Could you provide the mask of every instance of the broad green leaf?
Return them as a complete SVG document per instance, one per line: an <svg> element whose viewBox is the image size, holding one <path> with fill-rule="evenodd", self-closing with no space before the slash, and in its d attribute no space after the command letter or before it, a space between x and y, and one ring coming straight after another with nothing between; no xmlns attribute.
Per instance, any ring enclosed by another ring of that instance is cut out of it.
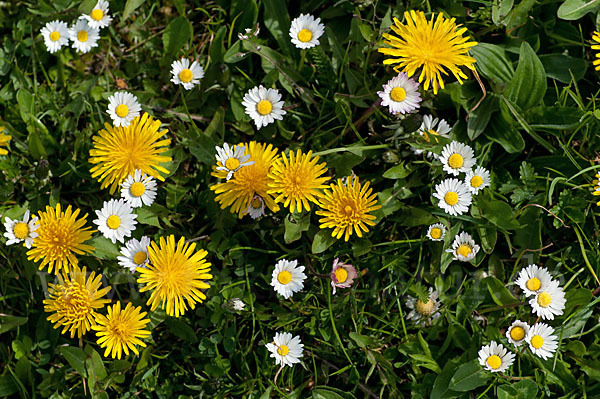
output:
<svg viewBox="0 0 600 399"><path fill-rule="evenodd" d="M461 395L460 393L449 391L449 384L451 379L458 367L462 362L460 358L453 358L455 359L448 360L444 366L441 373L438 374L435 381L430 395L430 399L448 399L457 397Z"/></svg>
<svg viewBox="0 0 600 399"><path fill-rule="evenodd" d="M174 19L168 24L166 29L162 36L162 38L164 49L164 54L166 58L172 58L181 50L182 50L190 38L191 34L191 27L189 22L185 16L179 16Z"/></svg>
<svg viewBox="0 0 600 399"><path fill-rule="evenodd" d="M505 286L503 282L492 276L489 276L482 280L488 287L489 292L493 300L496 304L500 306L513 304L519 302L509 290Z"/></svg>
<svg viewBox="0 0 600 399"><path fill-rule="evenodd" d="M488 93L487 97L482 102L476 110L469 114L469 118L467 122L467 134L471 140L475 140L480 134L484 132L488 125L491 117L498 107L498 98L492 93Z"/></svg>
<svg viewBox="0 0 600 399"><path fill-rule="evenodd" d="M27 323L28 319L27 317L21 317L4 314L0 314L0 334L11 330L23 324Z"/></svg>
<svg viewBox="0 0 600 399"><path fill-rule="evenodd" d="M86 363L88 374L92 375L93 374L97 379L101 380L107 377L107 373L104 364L100 355L95 349L94 350L90 345L86 346L86 351L90 356L86 359Z"/></svg>
<svg viewBox="0 0 600 399"><path fill-rule="evenodd" d="M331 236L333 229L325 229L321 230L315 234L312 245L312 253L315 254L321 253L328 249L332 245L338 240Z"/></svg>
<svg viewBox="0 0 600 399"><path fill-rule="evenodd" d="M114 259L120 255L120 251L119 246L103 236L99 235L93 238L89 244L95 247L94 255L101 259Z"/></svg>
<svg viewBox="0 0 600 399"><path fill-rule="evenodd" d="M515 71L503 48L497 45L486 43L479 43L469 51L477 61L475 65L480 72L488 79L494 80L499 83L503 83L507 84L512 81Z"/></svg>
<svg viewBox="0 0 600 399"><path fill-rule="evenodd" d="M186 323L178 319L170 317L165 320L165 323L171 332L176 336L182 339L191 343L197 342L196 332Z"/></svg>
<svg viewBox="0 0 600 399"><path fill-rule="evenodd" d="M310 225L310 216L308 213L304 214L298 214L296 213L292 215L294 220L293 222L288 216L284 220L285 231L284 236L284 241L288 244L297 240L300 239L303 231L307 231Z"/></svg>
<svg viewBox="0 0 600 399"><path fill-rule="evenodd" d="M358 346L364 349L374 344L374 342L372 338L368 336L362 335L356 332L349 332L349 337L356 342Z"/></svg>
<svg viewBox="0 0 600 399"><path fill-rule="evenodd" d="M518 393L518 399L528 399L537 397L538 388L536 382L533 380L522 380L512 385L512 387L516 389ZM507 398L510 399L515 399L513 398Z"/></svg>
<svg viewBox="0 0 600 399"><path fill-rule="evenodd" d="M565 0L557 10L557 17L566 20L577 20L579 19L588 13L597 11L600 7L600 0Z"/></svg>
<svg viewBox="0 0 600 399"><path fill-rule="evenodd" d="M576 128L580 123L584 115L583 111L578 108L572 107L553 106L549 107L536 107L529 110L525 116L528 122L530 127L538 129L567 130Z"/></svg>
<svg viewBox="0 0 600 399"><path fill-rule="evenodd" d="M392 179L398 179L406 177L411 173L411 170L407 169L404 164L403 161L402 163L391 168L387 170L383 173L383 177L385 178Z"/></svg>
<svg viewBox="0 0 600 399"><path fill-rule="evenodd" d="M315 388L312 392L312 398L315 399L346 399L341 394L334 391L330 388L324 387L320 387L322 388Z"/></svg>
<svg viewBox="0 0 600 399"><path fill-rule="evenodd" d="M484 220L488 221L502 229L509 230L517 229L519 225L513 214L512 207L505 202L479 195L476 201L477 207L481 213L480 215L474 215L474 216L483 218ZM477 212L474 208L474 213Z"/></svg>
<svg viewBox="0 0 600 399"><path fill-rule="evenodd" d="M282 53L287 55L292 54L292 47L289 35L289 30L291 23L287 7L283 6L278 0L263 0L264 14L264 24L276 40Z"/></svg>
<svg viewBox="0 0 600 399"><path fill-rule="evenodd" d="M9 373L0 375L0 397L10 397L18 392L18 387L15 383L11 375Z"/></svg>
<svg viewBox="0 0 600 399"><path fill-rule="evenodd" d="M450 382L450 389L455 391L466 392L471 391L486 384L490 377L489 373L485 372L476 359L471 361L459 367L454 374Z"/></svg>
<svg viewBox="0 0 600 399"><path fill-rule="evenodd" d="M121 21L125 21L132 13L146 1L144 0L127 0L123 11L123 15Z"/></svg>
<svg viewBox="0 0 600 399"><path fill-rule="evenodd" d="M510 12L514 4L514 0L500 0L494 2L492 6L492 21L497 25L504 23L504 20Z"/></svg>
<svg viewBox="0 0 600 399"><path fill-rule="evenodd" d="M137 215L137 219L136 219L138 223L143 224L154 226L160 228L162 227L159 222L159 218L154 213L151 209L145 208L138 208L134 211Z"/></svg>
<svg viewBox="0 0 600 399"><path fill-rule="evenodd" d="M224 57L225 51L225 47L224 43L227 31L227 29L225 26L221 26L216 33L214 38L211 43L210 51L209 51L211 63L222 63Z"/></svg>
<svg viewBox="0 0 600 399"><path fill-rule="evenodd" d="M397 214L398 216L398 224L404 226L415 226L428 225L436 222L437 220L434 216L425 210L420 208L414 207L409 207L405 208L401 208Z"/></svg>
<svg viewBox="0 0 600 399"><path fill-rule="evenodd" d="M491 119L487 129L484 132L486 137L502 146L504 150L510 153L519 153L523 151L525 147L525 142L522 137L520 132L509 122L503 117L501 113L495 113Z"/></svg>
<svg viewBox="0 0 600 399"><path fill-rule="evenodd" d="M82 376L85 377L87 376L85 368L85 364L86 356L85 352L81 349L77 347L68 346L64 346L59 348L61 353L65 358L70 366Z"/></svg>
<svg viewBox="0 0 600 399"><path fill-rule="evenodd" d="M540 103L547 89L546 74L543 65L532 48L527 42L523 42L521 45L518 65L514 75L506 90L506 95L507 99L519 106L522 110L526 110Z"/></svg>
<svg viewBox="0 0 600 399"><path fill-rule="evenodd" d="M585 59L572 57L565 54L546 54L538 56L544 68L547 77L555 79L568 85L574 77L576 82L583 78L586 72L588 64Z"/></svg>

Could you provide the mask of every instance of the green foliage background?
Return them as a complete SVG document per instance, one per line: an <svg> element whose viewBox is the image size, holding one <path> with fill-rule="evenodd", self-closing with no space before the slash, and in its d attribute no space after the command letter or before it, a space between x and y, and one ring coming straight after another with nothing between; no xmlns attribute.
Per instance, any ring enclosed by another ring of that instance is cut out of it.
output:
<svg viewBox="0 0 600 399"><path fill-rule="evenodd" d="M9 156L0 157L0 215L14 217L58 203L75 205L92 216L110 196L90 177L88 160L91 138L107 120L107 97L125 87L170 130L172 163L154 205L137 211L141 223L134 236L186 235L208 251L215 277L206 302L177 320L152 311L152 336L141 356L115 361L103 358L90 333L80 343L59 334L46 319L42 303L51 276L37 270L21 246L0 246L0 364L0 396L49 397L269 398L274 397L326 399L375 397L454 398L600 397L600 352L598 324L598 211L591 193L598 156L600 110L596 110L598 76L591 64L590 40L599 4L580 1L458 1L320 0L110 1L113 24L102 31L99 47L84 56L63 48L55 56L47 52L39 32L45 23L58 18L69 23L94 5L95 1L16 1L0 3L0 120L12 136ZM378 223L365 238L333 243L319 229L315 214L287 215L285 210L253 222L220 210L209 187L216 180L210 176L216 145L252 140L273 143L281 150L299 148L322 153L333 178L355 173L379 191ZM378 105L376 92L395 73L381 65L381 32L408 9L445 13L465 25L479 45L471 51L487 95L472 113L483 92L473 76L462 86L450 80L437 97L426 92L419 113L397 121ZM534 262L549 268L567 290L566 314L551 322L561 339L556 357L546 361L523 352L507 378L482 371L476 360L478 348L492 340L505 342L504 331L516 317L533 323L535 318L512 282L520 268ZM477 196L469 214L449 219L434 203L431 190L444 176L440 165L413 154L408 144L437 151L414 134L426 112L446 119L453 127L452 138L473 146L479 164L492 171L493 186ZM146 307L147 294L140 296L134 279L115 262L120 247L95 234L96 254L80 258L80 263L103 274L114 289L111 297ZM285 120L256 131L240 103L245 91L258 84L279 88L288 108ZM288 301L278 299L269 284L273 265L282 256L313 267L302 291ZM277 368L264 346L278 330L299 335L306 346L302 365L284 369L274 385ZM327 28L318 48L298 51L289 40L289 22L303 11L321 17ZM425 297L429 285L441 292L442 316L433 327L423 328L406 320L406 295ZM170 62L183 56L198 59L207 71L200 88L183 92L170 83ZM354 287L332 296L327 275L336 256L364 272ZM472 264L455 262L443 251L462 229L472 234L483 249ZM444 244L425 239L426 226L441 219L451 225ZM247 303L245 312L229 312L224 303L235 296ZM240 42L237 35L260 23L258 40Z"/></svg>

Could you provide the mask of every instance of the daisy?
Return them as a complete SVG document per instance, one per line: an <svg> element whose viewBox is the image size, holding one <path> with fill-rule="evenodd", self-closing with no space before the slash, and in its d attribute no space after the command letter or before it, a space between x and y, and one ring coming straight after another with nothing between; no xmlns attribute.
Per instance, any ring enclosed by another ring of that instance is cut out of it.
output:
<svg viewBox="0 0 600 399"><path fill-rule="evenodd" d="M271 353L270 357L274 357L277 365L287 365L291 367L294 363L299 363L300 359L303 355L303 344L302 344L299 336L293 337L291 333L276 333L272 343L267 343L266 346Z"/></svg>
<svg viewBox="0 0 600 399"><path fill-rule="evenodd" d="M426 234L429 239L433 241L443 241L443 240L445 236L445 227L444 225L440 223L436 223L429 226L429 227Z"/></svg>
<svg viewBox="0 0 600 399"><path fill-rule="evenodd" d="M97 29L100 29L109 26L112 18L108 13L109 9L109 5L108 1L104 0L98 0L95 6L88 16L88 13L81 16L86 19L90 27Z"/></svg>
<svg viewBox="0 0 600 399"><path fill-rule="evenodd" d="M506 332L506 338L516 347L520 346L524 341L525 343L525 338L530 328L528 324L519 320L514 321Z"/></svg>
<svg viewBox="0 0 600 399"><path fill-rule="evenodd" d="M242 167L254 164L254 161L249 161L251 154L245 154L246 150L245 146L240 144L230 147L228 143L224 143L223 147L216 146L217 156L216 154L217 164L216 170L222 170L227 171L227 175L226 180L230 180L234 173Z"/></svg>
<svg viewBox="0 0 600 399"><path fill-rule="evenodd" d="M143 205L149 206L153 203L156 197L156 189L157 185L155 181L152 177L142 173L140 169L136 169L133 175L129 175L121 185L121 197L133 208L141 207Z"/></svg>
<svg viewBox="0 0 600 399"><path fill-rule="evenodd" d="M134 238L129 239L123 248L121 246L121 252L122 256L117 256L118 264L125 268L129 268L132 273L135 272L137 267L145 267L149 262L148 251L148 247L151 241L149 237L143 236L139 241Z"/></svg>
<svg viewBox="0 0 600 399"><path fill-rule="evenodd" d="M467 170L465 178L465 184L474 195L478 194L479 190L481 190L486 187L490 186L490 172L484 168L479 166L472 170Z"/></svg>
<svg viewBox="0 0 600 399"><path fill-rule="evenodd" d="M84 54L91 50L93 47L97 47L98 43L97 42L99 38L99 33L98 29L90 27L85 19L79 19L69 30L69 36L72 42L72 47Z"/></svg>
<svg viewBox="0 0 600 399"><path fill-rule="evenodd" d="M258 129L275 121L275 119L282 120L284 115L286 114L286 111L282 109L284 103L281 99L281 96L277 89L267 89L260 85L249 90L244 96L242 104L245 108L245 112L253 119Z"/></svg>
<svg viewBox="0 0 600 399"><path fill-rule="evenodd" d="M123 310L121 307L121 302L117 301L112 307L108 307L108 315L106 316L99 314L95 315L96 325L91 328L96 331L97 341L98 345L102 348L106 347L103 357L108 357L109 353L113 359L121 359L123 351L127 357L130 349L137 355L140 355L137 346L146 347L146 344L140 339L144 339L151 335L150 331L144 329L151 320L144 317L148 314L142 311L141 306L134 307L130 301Z"/></svg>
<svg viewBox="0 0 600 399"><path fill-rule="evenodd" d="M256 219L260 217L265 215L264 208L265 210L265 205L264 201L260 196L256 195L255 195L250 203L246 212L248 214L249 214L252 219Z"/></svg>
<svg viewBox="0 0 600 399"><path fill-rule="evenodd" d="M171 81L175 84L181 84L187 90L191 90L196 85L200 83L200 79L204 78L204 70L197 61L192 61L191 67L188 58L183 58L180 60L175 60L171 65L171 72L172 76Z"/></svg>
<svg viewBox="0 0 600 399"><path fill-rule="evenodd" d="M469 234L465 232L461 232L458 236L457 234L452 245L452 249L447 249L446 252L453 254L453 260L457 260L467 262L471 260L475 257L478 252L480 248L475 242Z"/></svg>
<svg viewBox="0 0 600 399"><path fill-rule="evenodd" d="M421 124L417 132L428 142L430 142L432 136L440 136L446 138L450 138L449 134L451 130L450 125L443 119L434 118L432 115L425 115Z"/></svg>
<svg viewBox="0 0 600 399"><path fill-rule="evenodd" d="M42 35L47 49L50 53L54 53L60 49L63 45L68 45L69 41L69 32L68 25L64 22L56 20L47 23L41 30Z"/></svg>
<svg viewBox="0 0 600 399"><path fill-rule="evenodd" d="M92 222L97 225L100 232L114 243L118 240L119 242L123 243L125 237L130 237L137 223L136 219L138 215L133 214L133 210L126 202L121 199L120 200L112 199L109 201L105 201L101 210L95 210L98 218Z"/></svg>
<svg viewBox="0 0 600 399"><path fill-rule="evenodd" d="M547 289L552 281L552 277L546 269L533 264L521 270L518 277L515 282L524 292L526 296L536 295L540 292Z"/></svg>
<svg viewBox="0 0 600 399"><path fill-rule="evenodd" d="M245 304L240 298L234 297L236 298L231 298L227 303L226 307L232 311L243 311L246 305Z"/></svg>
<svg viewBox="0 0 600 399"><path fill-rule="evenodd" d="M420 107L421 98L418 91L419 84L412 79L408 78L407 73L401 73L383 85L383 91L376 92L382 100L381 105L389 107L389 112L393 114L406 114Z"/></svg>
<svg viewBox="0 0 600 399"><path fill-rule="evenodd" d="M558 347L557 338L554 334L554 329L550 326L544 323L535 323L528 331L525 339L528 344L531 351L536 355L546 360L551 357Z"/></svg>
<svg viewBox="0 0 600 399"><path fill-rule="evenodd" d="M553 280L545 287L543 291L538 292L534 298L530 299L529 303L532 308L532 312L543 319L548 320L553 320L555 316L561 316L564 312L566 301L564 292L557 281Z"/></svg>
<svg viewBox="0 0 600 399"><path fill-rule="evenodd" d="M24 241L27 248L31 248L33 241L38 235L38 233L34 231L39 227L37 215L30 220L29 221L30 211L26 210L22 221L16 219L12 220L8 217L5 217L5 221L4 226L6 230L4 236L8 239L5 245L10 245Z"/></svg>
<svg viewBox="0 0 600 399"><path fill-rule="evenodd" d="M333 291L334 296L336 292L336 288L347 288L351 287L354 280L357 276L357 272L354 266L340 262L338 258L335 258L333 262L332 269L330 274L331 280L331 284Z"/></svg>
<svg viewBox="0 0 600 399"><path fill-rule="evenodd" d="M472 201L472 196L467 186L460 180L453 178L449 178L436 185L435 190L437 191L432 195L439 200L438 206L447 213L454 216L462 214L468 211Z"/></svg>
<svg viewBox="0 0 600 399"><path fill-rule="evenodd" d="M444 171L455 176L459 175L460 172L469 172L476 162L476 158L474 157L474 153L471 147L460 142L452 141L451 143L446 145L443 149L440 158L439 158L442 163Z"/></svg>
<svg viewBox="0 0 600 399"><path fill-rule="evenodd" d="M321 22L320 18L315 19L311 14L299 14L301 15L292 21L289 33L292 43L296 45L297 48L306 49L319 45L319 38L324 34L324 26Z"/></svg>
<svg viewBox="0 0 600 399"><path fill-rule="evenodd" d="M273 270L271 284L275 290L286 299L290 298L295 293L303 289L303 283L307 276L303 272L305 268L304 266L297 266L297 260L289 261L285 259L281 259L275 266L275 269Z"/></svg>
<svg viewBox="0 0 600 399"><path fill-rule="evenodd" d="M438 300L438 292L431 287L429 289L429 296L427 302L424 302L417 298L409 296L406 301L406 305L411 311L407 314L407 319L417 322L422 326L430 325L442 315L439 313L440 303Z"/></svg>
<svg viewBox="0 0 600 399"><path fill-rule="evenodd" d="M480 365L490 372L505 372L514 362L515 355L506 349L502 344L498 344L494 341L491 341L491 343L482 347L478 353Z"/></svg>
<svg viewBox="0 0 600 399"><path fill-rule="evenodd" d="M134 118L138 117L140 115L141 107L136 96L128 92L122 91L124 92L118 92L109 97L108 101L109 101L107 112L113 121L114 127L128 127Z"/></svg>

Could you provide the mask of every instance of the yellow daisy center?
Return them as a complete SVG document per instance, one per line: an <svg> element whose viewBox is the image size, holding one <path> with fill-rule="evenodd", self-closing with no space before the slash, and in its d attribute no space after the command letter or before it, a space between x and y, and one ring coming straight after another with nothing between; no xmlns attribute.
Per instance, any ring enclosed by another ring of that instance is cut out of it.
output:
<svg viewBox="0 0 600 399"><path fill-rule="evenodd" d="M525 332L523 328L518 326L516 326L511 329L510 334L511 338L515 341L521 341L524 337L525 336Z"/></svg>
<svg viewBox="0 0 600 399"><path fill-rule="evenodd" d="M116 107L115 111L118 117L122 118L127 116L129 114L129 110L128 106L124 104L121 104Z"/></svg>
<svg viewBox="0 0 600 399"><path fill-rule="evenodd" d="M114 230L118 228L121 224L121 219L116 215L112 215L107 218L107 225L109 228Z"/></svg>
<svg viewBox="0 0 600 399"><path fill-rule="evenodd" d="M88 35L87 31L83 30L82 30L78 32L77 37L80 42L87 42L88 40Z"/></svg>
<svg viewBox="0 0 600 399"><path fill-rule="evenodd" d="M228 158L225 163L225 167L230 170L236 170L238 167L239 169L240 164L239 160L236 158Z"/></svg>
<svg viewBox="0 0 600 399"><path fill-rule="evenodd" d="M436 228L431 229L430 235L432 239L437 239L441 238L442 234L442 230L440 228L436 227Z"/></svg>
<svg viewBox="0 0 600 399"><path fill-rule="evenodd" d="M492 369L497 369L501 367L502 363L501 359L499 356L495 355L490 355L492 356L489 356L486 362Z"/></svg>
<svg viewBox="0 0 600 399"><path fill-rule="evenodd" d="M256 105L256 109L259 114L265 116L263 115L268 115L272 110L272 104L270 101L266 100L262 100Z"/></svg>
<svg viewBox="0 0 600 399"><path fill-rule="evenodd" d="M544 342L544 340L541 336L537 335L534 335L531 340L531 345L536 349L538 349L542 347Z"/></svg>
<svg viewBox="0 0 600 399"><path fill-rule="evenodd" d="M464 159L463 158L460 154L454 153L449 157L448 162L449 166L454 169L458 169L462 167L464 163Z"/></svg>
<svg viewBox="0 0 600 399"><path fill-rule="evenodd" d="M147 258L147 256L146 252L142 251L138 251L134 256L133 260L135 264L139 265L145 262Z"/></svg>
<svg viewBox="0 0 600 399"><path fill-rule="evenodd" d="M334 273L339 284L340 283L344 283L347 279L348 274L346 270L342 267L340 267L336 269Z"/></svg>
<svg viewBox="0 0 600 399"><path fill-rule="evenodd" d="M313 35L311 31L307 29L302 29L302 30L298 32L298 40L305 43L310 41L312 39Z"/></svg>
<svg viewBox="0 0 600 399"><path fill-rule="evenodd" d="M286 345L280 345L277 351L279 355L284 356L286 356L289 352L289 347Z"/></svg>
<svg viewBox="0 0 600 399"><path fill-rule="evenodd" d="M191 70L186 68L179 72L178 76L180 80L184 83L187 83L192 81L193 79L193 74Z"/></svg>
<svg viewBox="0 0 600 399"><path fill-rule="evenodd" d="M262 207L262 201L258 198L251 200L251 204L252 208L258 209Z"/></svg>
<svg viewBox="0 0 600 399"><path fill-rule="evenodd" d="M98 21L99 21L103 18L104 14L102 10L100 9L95 9L91 12L90 16L93 20Z"/></svg>
<svg viewBox="0 0 600 399"><path fill-rule="evenodd" d="M431 129L423 133L423 136L427 143L428 142L430 141L429 135L438 136L439 134L433 129ZM436 141L437 143L437 138Z"/></svg>
<svg viewBox="0 0 600 399"><path fill-rule="evenodd" d="M539 290L541 286L541 282L538 278L534 277L527 281L526 286L529 290L534 291L535 291Z"/></svg>
<svg viewBox="0 0 600 399"><path fill-rule="evenodd" d="M27 223L21 222L19 222L14 225L13 232L16 238L20 239L24 239L28 237L29 233L29 228Z"/></svg>
<svg viewBox="0 0 600 399"><path fill-rule="evenodd" d="M472 253L472 249L469 245L465 244L461 244L456 250L456 253L465 257L466 257Z"/></svg>
<svg viewBox="0 0 600 399"><path fill-rule="evenodd" d="M61 35L60 34L60 33L56 31L52 31L49 36L50 40L54 41L54 42L59 40Z"/></svg>
<svg viewBox="0 0 600 399"><path fill-rule="evenodd" d="M483 181L482 177L478 176L473 176L470 181L472 187L476 188L480 187L483 183Z"/></svg>
<svg viewBox="0 0 600 399"><path fill-rule="evenodd" d="M446 193L444 197L445 202L449 205L452 206L458 203L459 198L457 193L452 191L450 191Z"/></svg>
<svg viewBox="0 0 600 399"><path fill-rule="evenodd" d="M547 307L551 304L552 300L552 298L550 294L546 292L541 292L537 297L537 304L543 307Z"/></svg>
<svg viewBox="0 0 600 399"><path fill-rule="evenodd" d="M390 95L391 99L397 102L402 102L406 97L406 92L404 88L400 87L396 87L391 90L391 91Z"/></svg>
<svg viewBox="0 0 600 399"><path fill-rule="evenodd" d="M130 187L129 191L131 195L135 197L139 197L143 195L144 194L146 189L144 184L141 182L134 182Z"/></svg>
<svg viewBox="0 0 600 399"><path fill-rule="evenodd" d="M286 270L284 270L278 273L277 279L280 284L286 285L291 282L292 278L292 276L290 272Z"/></svg>
<svg viewBox="0 0 600 399"><path fill-rule="evenodd" d="M431 298L426 302L424 302L419 299L418 299L415 306L417 311L422 315L427 316L433 313L434 307L434 302Z"/></svg>

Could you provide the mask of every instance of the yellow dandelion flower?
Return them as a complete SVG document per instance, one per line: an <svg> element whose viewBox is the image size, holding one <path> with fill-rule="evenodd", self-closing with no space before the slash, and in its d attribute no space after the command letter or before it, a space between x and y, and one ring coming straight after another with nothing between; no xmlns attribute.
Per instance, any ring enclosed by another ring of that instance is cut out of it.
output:
<svg viewBox="0 0 600 399"><path fill-rule="evenodd" d="M161 237L158 245L153 241L148 248L148 253L150 264L146 267L140 267L136 269L141 275L136 282L146 285L140 289L140 292L153 290L147 303L154 311L161 303L161 309L165 309L166 302L166 313L170 316L180 317L187 309L186 300L190 308L194 309L196 302L201 303L206 300L206 296L201 290L211 288L206 281L214 277L209 273L211 264L205 261L207 253L203 248L194 253L195 243L185 244L185 238L181 237L175 246L175 236L171 235L166 239Z"/></svg>
<svg viewBox="0 0 600 399"><path fill-rule="evenodd" d="M271 211L276 212L279 210L279 206L275 203L273 196L268 194L268 184L271 180L268 174L274 162L277 158L277 149L270 144L258 143L252 140L249 144L243 143L238 145L244 145L246 150L244 155L250 154L250 161L254 162L253 164L244 166L235 172L232 178L222 183L217 184L210 187L217 195L214 200L220 204L221 210L230 207L230 212L238 214L238 218L242 218L246 214L251 203L255 196L259 196ZM217 166L213 166L213 170L212 175L225 180L229 171L223 170L217 170L216 168L223 165L218 161Z"/></svg>
<svg viewBox="0 0 600 399"><path fill-rule="evenodd" d="M158 140L167 133L167 129L159 130L161 123L145 113L133 120L128 127L115 127L105 122L105 129L99 131L99 136L93 136L94 148L90 149L90 163L95 165L90 170L92 177L101 182L102 189L110 186L110 193L113 194L117 188L129 175L133 175L137 168L145 174L164 181L161 173L168 174L168 170L158 164L171 161L172 157L158 155L168 151L169 139Z"/></svg>
<svg viewBox="0 0 600 399"><path fill-rule="evenodd" d="M385 59L382 64L400 64L393 68L397 73L401 70L411 76L421 67L419 82L425 80L424 89L427 90L431 84L435 95L438 91L438 86L444 89L444 82L441 75L448 75L449 70L462 85L462 79L468 78L460 69L461 65L475 71L473 64L477 61L468 55L469 49L478 43L474 41L469 41L469 37L462 37L467 28L456 29L461 25L456 25L455 18L447 19L440 12L435 19L435 13L428 22L423 12L411 10L404 13L406 24L401 23L396 17L391 28L399 37L384 33L385 43L394 48L379 48L378 52L396 57Z"/></svg>
<svg viewBox="0 0 600 399"><path fill-rule="evenodd" d="M103 308L110 300L102 299L112 287L101 288L103 275L92 272L87 276L86 266L81 269L77 266L73 266L70 274L64 268L62 275L58 275L58 284L48 283L48 289L49 299L43 300L45 312L53 313L46 319L54 323L54 329L63 326L62 334L69 332L72 339L76 335L80 338L96 324L95 318L97 309Z"/></svg>
<svg viewBox="0 0 600 399"><path fill-rule="evenodd" d="M594 44L590 47L594 50L600 50L600 33L596 31L595 30L592 39L596 44ZM596 53L595 55L596 59L592 62L595 68L596 71L600 70L600 53Z"/></svg>
<svg viewBox="0 0 600 399"><path fill-rule="evenodd" d="M34 238L32 248L27 252L28 260L38 261L42 259L39 270L48 264L48 272L55 270L55 274L59 273L60 269L69 270L69 265L77 265L78 261L74 254L82 255L94 251L95 247L83 243L91 238L93 230L89 227L85 227L87 214L77 220L80 210L76 209L73 213L70 204L63 213L60 204L56 204L56 209L46 206L46 212L40 211L37 231L38 236Z"/></svg>
<svg viewBox="0 0 600 399"><path fill-rule="evenodd" d="M324 183L329 180L329 176L319 177L328 171L325 162L318 164L319 156L312 157L312 150L305 154L298 150L295 155L292 150L287 157L284 153L274 164L268 176L273 180L269 184L269 194L279 194L275 199L275 203L284 202L283 207L289 207L290 212L294 212L295 208L298 212L302 212L303 208L310 211L309 201L317 204L319 195L321 197L321 189L327 187Z"/></svg>
<svg viewBox="0 0 600 399"><path fill-rule="evenodd" d="M91 328L96 331L98 345L102 348L106 347L104 354L105 358L110 354L111 357L121 359L123 351L127 357L130 348L136 355L140 355L136 346L147 347L141 339L145 339L150 335L150 331L144 330L150 320L144 317L148 314L145 312L141 312L141 307L135 307L129 302L122 311L120 302L116 302L112 307L108 306L108 317L98 313L95 320L97 324Z"/></svg>
<svg viewBox="0 0 600 399"><path fill-rule="evenodd" d="M12 138L12 136L4 134L3 132L6 128L4 126L0 126L0 147L4 146L8 147L9 142ZM8 153L7 149L0 148L0 155L7 155Z"/></svg>
<svg viewBox="0 0 600 399"><path fill-rule="evenodd" d="M323 210L316 211L316 215L325 216L319 220L321 229L328 228L333 228L331 236L339 240L344 234L344 240L347 242L354 229L358 237L362 237L362 231L368 232L367 225L374 226L376 217L367 213L382 208L377 204L377 194L372 194L372 188L369 188L369 182L361 186L358 177L352 178L348 177L345 186L339 178L336 183L332 183L329 189L325 191L320 201L319 205Z"/></svg>

